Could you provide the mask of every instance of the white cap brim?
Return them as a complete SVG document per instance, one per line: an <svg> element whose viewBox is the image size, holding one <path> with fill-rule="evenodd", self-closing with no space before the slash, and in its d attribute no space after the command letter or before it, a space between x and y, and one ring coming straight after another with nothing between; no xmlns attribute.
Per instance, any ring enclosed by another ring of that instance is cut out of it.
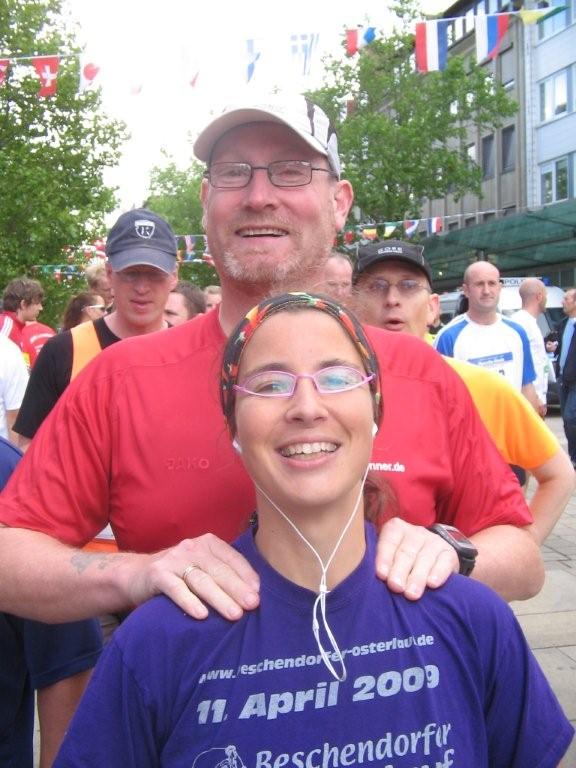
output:
<svg viewBox="0 0 576 768"><path fill-rule="evenodd" d="M327 158L333 171L340 177L340 165L335 134L330 132L328 119L319 107L313 107L316 111L312 119L303 107L307 102L303 98L296 103L287 102L281 106L264 105L250 108L243 107L231 108L208 124L196 139L193 148L196 157L201 161L209 163L215 145L226 133L236 127L257 122L270 122L284 125L294 132L310 147ZM316 128L324 134L325 142L315 136L313 132Z"/></svg>

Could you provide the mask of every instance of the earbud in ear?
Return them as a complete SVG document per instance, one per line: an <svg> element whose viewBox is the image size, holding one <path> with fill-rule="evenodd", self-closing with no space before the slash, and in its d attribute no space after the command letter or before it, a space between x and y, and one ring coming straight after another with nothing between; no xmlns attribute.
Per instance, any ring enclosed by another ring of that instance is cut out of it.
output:
<svg viewBox="0 0 576 768"><path fill-rule="evenodd" d="M378 432L378 425L375 423L373 423L372 428L372 436L375 437Z"/></svg>
<svg viewBox="0 0 576 768"><path fill-rule="evenodd" d="M241 446L236 438L234 438L232 444L233 448L235 449L237 453L241 454L242 453L242 449Z"/></svg>

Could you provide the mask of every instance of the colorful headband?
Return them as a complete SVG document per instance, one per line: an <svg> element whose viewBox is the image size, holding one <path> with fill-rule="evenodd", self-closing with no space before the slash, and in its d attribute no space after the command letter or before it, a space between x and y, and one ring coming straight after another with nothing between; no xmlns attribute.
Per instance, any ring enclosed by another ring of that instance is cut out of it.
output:
<svg viewBox="0 0 576 768"><path fill-rule="evenodd" d="M350 311L327 297L303 292L293 292L276 296L265 300L251 309L235 328L228 340L224 353L221 375L221 404L224 415L229 426L233 424L233 412L235 400L235 389L241 356L248 342L257 328L267 319L275 313L293 308L313 309L330 315L340 324L355 346L360 355L367 374L375 374L369 384L375 404L375 422L380 423L382 404L378 365L377 359L360 323Z"/></svg>

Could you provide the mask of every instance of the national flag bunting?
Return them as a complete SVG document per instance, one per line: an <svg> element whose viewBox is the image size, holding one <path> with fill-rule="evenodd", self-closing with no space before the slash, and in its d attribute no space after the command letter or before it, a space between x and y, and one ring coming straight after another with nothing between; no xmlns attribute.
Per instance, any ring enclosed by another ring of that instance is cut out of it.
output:
<svg viewBox="0 0 576 768"><path fill-rule="evenodd" d="M501 42L508 29L510 15L505 13L500 14L478 15L475 18L476 47L477 61L478 65L487 58L491 59L495 58L498 54Z"/></svg>
<svg viewBox="0 0 576 768"><path fill-rule="evenodd" d="M442 219L441 217L432 217L427 219L427 234L430 236L437 233L442 231L443 228Z"/></svg>
<svg viewBox="0 0 576 768"><path fill-rule="evenodd" d="M247 82L250 82L253 77L256 63L260 57L260 52L256 51L255 43L254 39L249 39L246 41L247 49L247 56L248 60L247 69Z"/></svg>
<svg viewBox="0 0 576 768"><path fill-rule="evenodd" d="M346 52L348 56L352 56L357 53L360 49L374 41L376 37L376 31L375 27L368 27L364 29L360 28L346 30Z"/></svg>
<svg viewBox="0 0 576 768"><path fill-rule="evenodd" d="M403 224L404 230L406 237L410 238L414 236L417 231L420 222L420 218L415 220L404 220Z"/></svg>
<svg viewBox="0 0 576 768"><path fill-rule="evenodd" d="M302 76L306 76L310 75L313 55L316 47L317 48L320 37L318 33L305 33L298 35L295 34L291 36L291 48L292 58L297 68Z"/></svg>
<svg viewBox="0 0 576 768"><path fill-rule="evenodd" d="M33 65L40 79L41 83L40 87L38 91L38 96L43 97L54 95L57 90L57 83L59 60L59 56L39 56L33 58Z"/></svg>
<svg viewBox="0 0 576 768"><path fill-rule="evenodd" d="M424 73L432 71L444 70L446 66L448 45L448 41L447 36L449 21L445 20L433 20L435 21L416 22L416 65L418 71Z"/></svg>
<svg viewBox="0 0 576 768"><path fill-rule="evenodd" d="M540 23L551 17L560 13L568 9L568 5L557 5L559 6L533 9L529 9L521 8L518 12L524 24Z"/></svg>
<svg viewBox="0 0 576 768"><path fill-rule="evenodd" d="M0 59L0 86L4 84L6 77L10 61L9 59Z"/></svg>
<svg viewBox="0 0 576 768"><path fill-rule="evenodd" d="M364 228L362 231L362 235L364 239L371 240L376 240L378 236L378 233L376 228Z"/></svg>
<svg viewBox="0 0 576 768"><path fill-rule="evenodd" d="M100 67L87 58L82 56L80 60L80 70L79 93L82 93L92 87L95 83L100 72Z"/></svg>

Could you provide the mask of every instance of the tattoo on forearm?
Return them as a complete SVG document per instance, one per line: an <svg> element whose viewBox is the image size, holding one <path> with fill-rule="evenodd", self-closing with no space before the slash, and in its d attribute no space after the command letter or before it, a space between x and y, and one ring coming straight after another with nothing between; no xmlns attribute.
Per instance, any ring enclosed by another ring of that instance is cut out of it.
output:
<svg viewBox="0 0 576 768"><path fill-rule="evenodd" d="M93 553L83 552L77 552L71 558L71 564L79 574L84 573L91 565L95 565L98 570L103 570L105 569L118 559L118 555L113 555Z"/></svg>

